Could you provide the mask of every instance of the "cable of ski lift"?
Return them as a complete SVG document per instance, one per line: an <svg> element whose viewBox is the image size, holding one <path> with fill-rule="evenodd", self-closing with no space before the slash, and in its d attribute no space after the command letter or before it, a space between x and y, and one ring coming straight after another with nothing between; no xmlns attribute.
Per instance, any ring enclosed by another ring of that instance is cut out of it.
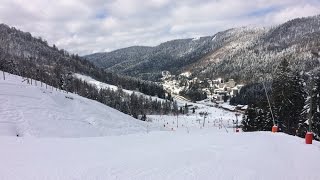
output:
<svg viewBox="0 0 320 180"><path fill-rule="evenodd" d="M272 132L274 133L278 131L278 126L275 121L273 113L271 106L270 100L265 86L264 80L265 79L261 78L261 83L262 81L263 86L267 99L269 107L270 112L272 117L273 123Z"/></svg>

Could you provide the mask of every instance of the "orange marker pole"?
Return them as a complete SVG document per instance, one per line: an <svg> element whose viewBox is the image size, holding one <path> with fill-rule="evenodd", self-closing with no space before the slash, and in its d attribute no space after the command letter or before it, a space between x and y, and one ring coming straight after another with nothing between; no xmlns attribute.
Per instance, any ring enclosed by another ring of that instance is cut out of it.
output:
<svg viewBox="0 0 320 180"><path fill-rule="evenodd" d="M272 128L272 132L274 133L278 132L278 126L274 125Z"/></svg>
<svg viewBox="0 0 320 180"><path fill-rule="evenodd" d="M312 144L313 137L313 133L311 132L307 132L305 136L305 140L306 144Z"/></svg>

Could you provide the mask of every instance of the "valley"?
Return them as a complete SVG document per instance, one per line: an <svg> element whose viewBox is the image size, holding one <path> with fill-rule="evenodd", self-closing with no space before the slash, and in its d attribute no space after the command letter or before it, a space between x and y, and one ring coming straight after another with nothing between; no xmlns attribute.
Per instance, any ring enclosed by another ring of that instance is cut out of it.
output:
<svg viewBox="0 0 320 180"><path fill-rule="evenodd" d="M313 179L319 178L316 164L320 159L312 155L319 153L320 142L316 142L310 146L305 146L300 138L287 135L282 133L260 132L245 133L236 131L234 123L236 119L235 113L196 103L192 103L179 100L180 105L187 103L192 107L197 107L195 113L189 112L184 115L148 115L147 122L140 121L95 101L84 98L72 93L67 93L42 83L33 80L33 84L29 84L20 77L12 74L5 73L6 80L0 79L0 110L0 140L2 144L0 151L0 158L7 162L0 165L0 179L24 179L28 180L41 179L57 179L61 180L73 178L80 179L167 179L177 178L192 179L227 179L231 178L244 179L268 179L276 176L281 179L299 179L307 177ZM302 161L311 166L299 166ZM295 154L304 154L306 155L292 158ZM295 172L289 175L281 172L290 171ZM265 171L267 168L274 173ZM204 114L200 112L208 112Z"/></svg>
<svg viewBox="0 0 320 180"><path fill-rule="evenodd" d="M20 1L0 0L0 160L0 180L167 180L171 179L202 180L269 180L273 179L290 180L319 180L320 141L320 1L232 1L228 0L214 1L199 0L173 1L161 0L59 1L45 2L32 0L27 3Z"/></svg>

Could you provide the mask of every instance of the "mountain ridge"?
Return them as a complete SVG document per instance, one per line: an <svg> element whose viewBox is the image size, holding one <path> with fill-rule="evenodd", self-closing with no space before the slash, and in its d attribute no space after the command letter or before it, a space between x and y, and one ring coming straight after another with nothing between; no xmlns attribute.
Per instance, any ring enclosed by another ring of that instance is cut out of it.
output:
<svg viewBox="0 0 320 180"><path fill-rule="evenodd" d="M152 50L133 58L127 57L126 61L121 61L120 56L114 57L113 51L108 53L104 53L104 58L97 59L89 54L83 57L97 66L108 70L135 77L149 80L158 81L161 76L161 71L169 71L173 74L177 75L188 70L196 77L204 78L207 77L211 78L218 77L231 78L246 82L251 81L256 81L255 76L266 76L271 79L272 68L273 64L277 64L281 58L288 57L293 68L298 70L309 71L320 64L313 55L318 53L319 46L320 22L320 15L293 19L277 26L260 28L256 27L248 27L234 28L219 32L212 36L207 36L198 38L178 39L165 42L151 48ZM116 58L120 59L121 63L105 66L97 62L108 62L110 58ZM125 49L119 49L125 54Z"/></svg>

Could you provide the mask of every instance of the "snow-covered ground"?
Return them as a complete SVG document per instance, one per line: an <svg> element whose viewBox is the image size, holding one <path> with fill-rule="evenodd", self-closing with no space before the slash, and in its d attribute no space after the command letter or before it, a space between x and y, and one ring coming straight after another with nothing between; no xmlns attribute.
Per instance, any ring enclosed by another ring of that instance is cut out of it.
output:
<svg viewBox="0 0 320 180"><path fill-rule="evenodd" d="M315 142L311 145L305 145L304 139L279 133L264 132L244 133L237 133L232 130L232 122L236 119L234 113L202 104L192 103L178 100L178 104L182 106L186 103L190 106L189 115L171 116L151 115L146 117L152 122L142 122L97 102L70 93L66 94L45 86L41 87L39 81L36 87L23 82L21 77L7 74L5 81L0 78L0 160L0 180L67 180L71 179L84 180L100 179L117 180L155 180L176 179L223 180L227 179L240 180L268 180L272 179L291 180L298 180L302 179L315 180L320 179L319 169L318 165L320 161L320 142ZM201 112L208 112L203 128L203 116L199 116ZM196 107L195 114L192 113L192 107Z"/></svg>
<svg viewBox="0 0 320 180"><path fill-rule="evenodd" d="M87 99L72 93L65 93L57 91L51 87L46 87L43 83L43 88L38 81L37 86L28 84L22 78L18 76L7 74L6 80L0 79L0 136L17 136L15 135L23 136L27 135L43 137L82 137L97 136L116 135L140 132L146 132L146 123L135 119L114 109L92 100Z"/></svg>
<svg viewBox="0 0 320 180"><path fill-rule="evenodd" d="M75 72L74 77L75 77L92 85L94 85L99 89L109 89L114 90L114 91L118 89L118 87L114 85L112 85L98 81L89 76L84 75L76 73ZM148 98L151 97L153 101L154 100L157 99L159 101L163 101L163 99L154 96L150 96L142 93L138 91L134 91L125 89L123 89L123 93L124 92L130 95L134 92L135 94L140 96L140 95L144 96Z"/></svg>
<svg viewBox="0 0 320 180"><path fill-rule="evenodd" d="M320 155L320 143L316 142L312 145L306 145L301 138L291 136L280 133L274 134L270 132L242 133L218 133L206 128L206 130L188 133L184 132L152 132L148 134L133 134L122 136L110 136L97 138L32 138L0 137L1 146L0 151L0 179L21 180L68 180L72 179L83 180L96 180L100 179L117 180L141 180L145 179L156 180L176 179L180 180L230 180L268 180L272 179L287 180L300 180L304 179L313 180L320 179L319 169Z"/></svg>
<svg viewBox="0 0 320 180"><path fill-rule="evenodd" d="M176 116L172 115L148 115L147 118L150 122L151 120L154 128L158 127L162 127L162 129L167 129L176 131L177 130L183 130L192 131L204 128L211 128L215 131L231 132L235 130L234 128L236 125L237 118L234 112L225 111L225 110L213 107L210 107L202 104L192 103L188 102L187 104L190 105L189 109L189 113L186 115L181 115ZM242 117L238 115L238 122L239 126ZM184 102L178 101L178 105L184 105ZM195 113L192 113L192 108L196 106ZM207 116L202 115L203 113L207 113Z"/></svg>
<svg viewBox="0 0 320 180"><path fill-rule="evenodd" d="M57 91L53 88L44 84L42 88L39 81L36 87L34 82L32 86L18 76L7 74L6 80L0 80L0 136L24 136L28 135L40 137L84 137L114 135L119 135L131 133L145 133L151 130L177 130L176 125L177 117L172 115L147 115L148 119L153 121L148 123L140 121L102 104L95 101L84 98L75 94ZM203 117L198 114L204 111L208 113L205 124L206 128L212 127L217 129L223 126L227 128L232 126L232 122L236 120L234 113L201 104L193 103L177 99L178 105L183 107L187 103L189 106L189 115L179 115L178 120L181 127L198 128L203 127ZM100 88L114 87L113 86L96 81L85 76L83 76L87 81L97 85ZM192 113L192 107L196 107L196 113Z"/></svg>
<svg viewBox="0 0 320 180"><path fill-rule="evenodd" d="M88 83L92 85L94 85L99 89L108 89L108 88L115 91L116 90L118 90L118 87L114 85L112 85L98 81L89 76L84 75L76 73L75 72L74 77L83 80L81 81L86 81ZM123 91L126 93L131 94L134 92L130 90L123 89Z"/></svg>

